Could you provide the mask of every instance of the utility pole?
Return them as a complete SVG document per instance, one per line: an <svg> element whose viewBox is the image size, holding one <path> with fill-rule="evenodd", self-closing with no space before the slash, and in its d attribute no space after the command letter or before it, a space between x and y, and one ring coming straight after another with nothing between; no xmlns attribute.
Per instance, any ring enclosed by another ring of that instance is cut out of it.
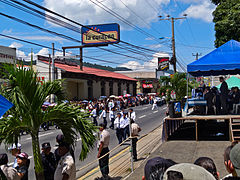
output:
<svg viewBox="0 0 240 180"><path fill-rule="evenodd" d="M51 76L52 82L55 80L55 71L54 58L54 43L52 43L52 78ZM51 103L54 103L55 99L54 100L54 96L52 93L51 98Z"/></svg>
<svg viewBox="0 0 240 180"><path fill-rule="evenodd" d="M54 43L52 43L52 78L51 76L52 80L53 82L55 79L55 70L54 57Z"/></svg>
<svg viewBox="0 0 240 180"><path fill-rule="evenodd" d="M172 49L173 53L172 58L172 63L174 68L174 72L175 74L177 70L176 68L176 64L177 60L176 57L175 42L175 37L174 28L174 24L176 20L185 19L186 19L187 14L182 15L186 17L176 18L172 17L171 18L169 14L166 19L161 19L162 17L163 16L159 16L160 20L168 20L171 21L172 27Z"/></svg>
<svg viewBox="0 0 240 180"><path fill-rule="evenodd" d="M203 55L200 53L201 54L197 53L195 54L191 54L194 56L196 56L196 60L197 60L200 58L198 57Z"/></svg>

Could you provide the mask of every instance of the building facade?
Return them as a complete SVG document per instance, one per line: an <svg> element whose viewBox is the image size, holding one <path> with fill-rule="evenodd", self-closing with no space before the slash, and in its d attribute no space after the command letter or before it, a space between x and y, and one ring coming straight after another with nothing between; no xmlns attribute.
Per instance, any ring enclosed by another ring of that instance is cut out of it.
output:
<svg viewBox="0 0 240 180"><path fill-rule="evenodd" d="M121 74L119 73L93 68L87 67L83 67L83 70L80 70L80 66L76 64L72 63L68 63L68 62L64 60L58 61L55 60L55 79L64 79L63 84L66 94L67 98L70 100L78 100L99 98L101 96L119 95L123 95L126 93L136 95L137 84L137 80ZM51 66L49 66L49 58L47 57L38 56L37 69L40 78L42 78L46 81L51 80Z"/></svg>

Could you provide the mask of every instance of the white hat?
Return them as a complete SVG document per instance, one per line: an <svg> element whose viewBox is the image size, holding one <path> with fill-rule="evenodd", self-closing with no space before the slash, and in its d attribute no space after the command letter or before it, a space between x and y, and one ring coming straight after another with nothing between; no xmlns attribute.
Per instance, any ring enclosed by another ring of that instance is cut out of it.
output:
<svg viewBox="0 0 240 180"><path fill-rule="evenodd" d="M16 144L13 144L10 148L9 146L8 150L18 149L21 149L21 144L19 143L18 142L16 147Z"/></svg>

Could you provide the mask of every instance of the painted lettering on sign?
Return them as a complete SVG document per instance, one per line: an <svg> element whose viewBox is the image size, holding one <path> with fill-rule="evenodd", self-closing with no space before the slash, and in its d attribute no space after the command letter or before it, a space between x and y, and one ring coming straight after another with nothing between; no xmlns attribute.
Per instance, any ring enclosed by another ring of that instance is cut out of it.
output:
<svg viewBox="0 0 240 180"><path fill-rule="evenodd" d="M92 25L82 27L81 34L82 32L82 43L83 45L88 44L107 44L118 43L120 40L120 28L118 24L114 23L110 24Z"/></svg>

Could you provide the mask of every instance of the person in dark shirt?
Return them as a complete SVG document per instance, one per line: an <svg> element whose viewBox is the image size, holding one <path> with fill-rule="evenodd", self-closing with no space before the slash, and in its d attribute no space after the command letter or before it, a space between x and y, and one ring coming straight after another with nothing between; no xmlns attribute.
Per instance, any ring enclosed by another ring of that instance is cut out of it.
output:
<svg viewBox="0 0 240 180"><path fill-rule="evenodd" d="M220 90L221 95L220 93L221 106L222 108L221 110L221 114L225 115L225 113L226 115L228 111L227 106L228 90L228 86L223 77L220 77L219 79L222 84L221 83Z"/></svg>
<svg viewBox="0 0 240 180"><path fill-rule="evenodd" d="M54 175L56 167L56 160L54 155L51 151L51 147L49 142L47 142L42 144L42 151L41 155L42 159L42 163L44 168L44 174L45 180L54 180Z"/></svg>
<svg viewBox="0 0 240 180"><path fill-rule="evenodd" d="M17 162L18 166L16 168L17 171L19 176L21 177L21 180L28 180L28 168L29 166L28 161L29 163L28 158L28 154L24 152L23 152L17 155Z"/></svg>
<svg viewBox="0 0 240 180"><path fill-rule="evenodd" d="M207 114L210 115L214 115L213 101L214 95L210 89L210 87L206 87L204 98L207 102Z"/></svg>

